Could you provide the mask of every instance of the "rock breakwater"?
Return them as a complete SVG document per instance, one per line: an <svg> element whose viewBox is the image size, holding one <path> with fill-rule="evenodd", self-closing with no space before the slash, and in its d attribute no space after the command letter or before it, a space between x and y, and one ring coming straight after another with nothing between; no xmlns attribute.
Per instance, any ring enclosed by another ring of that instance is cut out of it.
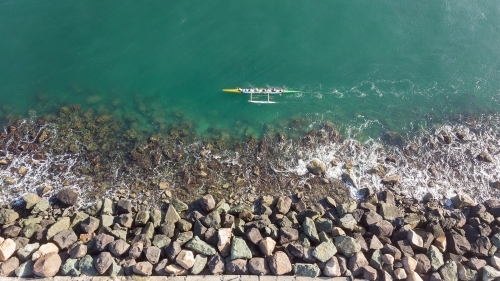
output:
<svg viewBox="0 0 500 281"><path fill-rule="evenodd" d="M313 203L306 203L301 192L293 196L262 197L250 203L229 204L208 194L188 204L176 199L158 209L134 203L127 199L113 200L105 198L83 209L76 206L78 193L66 189L58 192L50 202L33 194L28 194L7 208L0 209L0 276L37 277L64 276L162 276L208 274L250 275L282 275L338 277L342 276L378 280L494 280L500 276L500 200L489 200L477 205L464 193L451 198L452 209L431 198L421 202L407 198L398 192L387 190L376 193L369 189L363 190L364 198L356 201L340 200L328 197Z"/></svg>

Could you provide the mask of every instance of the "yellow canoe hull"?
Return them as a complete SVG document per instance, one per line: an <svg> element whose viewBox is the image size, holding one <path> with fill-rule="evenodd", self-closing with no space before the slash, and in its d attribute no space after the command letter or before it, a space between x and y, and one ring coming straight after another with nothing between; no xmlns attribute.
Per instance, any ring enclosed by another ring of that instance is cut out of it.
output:
<svg viewBox="0 0 500 281"><path fill-rule="evenodd" d="M242 93L236 89L223 89L222 91L224 92L233 93Z"/></svg>

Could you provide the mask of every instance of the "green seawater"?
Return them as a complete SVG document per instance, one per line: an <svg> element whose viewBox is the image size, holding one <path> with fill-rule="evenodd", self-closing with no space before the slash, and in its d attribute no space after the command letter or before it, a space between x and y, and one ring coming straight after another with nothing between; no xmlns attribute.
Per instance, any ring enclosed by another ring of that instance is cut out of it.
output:
<svg viewBox="0 0 500 281"><path fill-rule="evenodd" d="M111 114L135 129L146 132L155 132L176 122L179 115L191 122L196 132L202 136L214 129L221 130L235 136L261 135L265 132L286 130L292 120L298 120L305 127L328 119L343 130L361 138L372 137L377 138L387 130L403 133L425 129L446 121L456 115L477 116L499 112L500 77L500 4L498 0L470 1L466 0L420 1L387 0L373 1L265 1L261 0L243 1L64 1L2 0L0 7L0 118L7 121L10 116L30 117L56 113L60 107L76 104L100 114ZM248 96L222 93L221 89L239 87L283 87L304 92L274 97L275 105L248 104Z"/></svg>

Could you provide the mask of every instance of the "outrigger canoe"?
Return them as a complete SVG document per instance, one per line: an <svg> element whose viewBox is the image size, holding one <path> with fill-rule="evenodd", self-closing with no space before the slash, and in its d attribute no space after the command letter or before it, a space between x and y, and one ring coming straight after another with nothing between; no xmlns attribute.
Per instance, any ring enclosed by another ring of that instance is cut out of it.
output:
<svg viewBox="0 0 500 281"><path fill-rule="evenodd" d="M270 104L275 103L274 101L270 101L270 95L279 95L289 93L298 93L302 91L298 91L279 89L246 89L238 88L236 89L224 89L221 91L229 93L246 94L250 94L250 98L249 102L256 103ZM267 101L259 101L253 100L253 94L262 95L267 95L268 97Z"/></svg>

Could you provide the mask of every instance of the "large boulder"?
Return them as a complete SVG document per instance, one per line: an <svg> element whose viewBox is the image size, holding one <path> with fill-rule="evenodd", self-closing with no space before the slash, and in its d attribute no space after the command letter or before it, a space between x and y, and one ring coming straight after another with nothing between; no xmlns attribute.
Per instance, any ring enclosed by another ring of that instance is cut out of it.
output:
<svg viewBox="0 0 500 281"><path fill-rule="evenodd" d="M288 257L285 253L281 251L277 251L270 257L269 262L269 266L271 270L274 275L283 275L288 273L292 271L292 266L290 261Z"/></svg>
<svg viewBox="0 0 500 281"><path fill-rule="evenodd" d="M35 263L33 269L34 274L40 277L52 277L56 275L59 270L62 263L62 261L58 253L51 252L38 258Z"/></svg>

